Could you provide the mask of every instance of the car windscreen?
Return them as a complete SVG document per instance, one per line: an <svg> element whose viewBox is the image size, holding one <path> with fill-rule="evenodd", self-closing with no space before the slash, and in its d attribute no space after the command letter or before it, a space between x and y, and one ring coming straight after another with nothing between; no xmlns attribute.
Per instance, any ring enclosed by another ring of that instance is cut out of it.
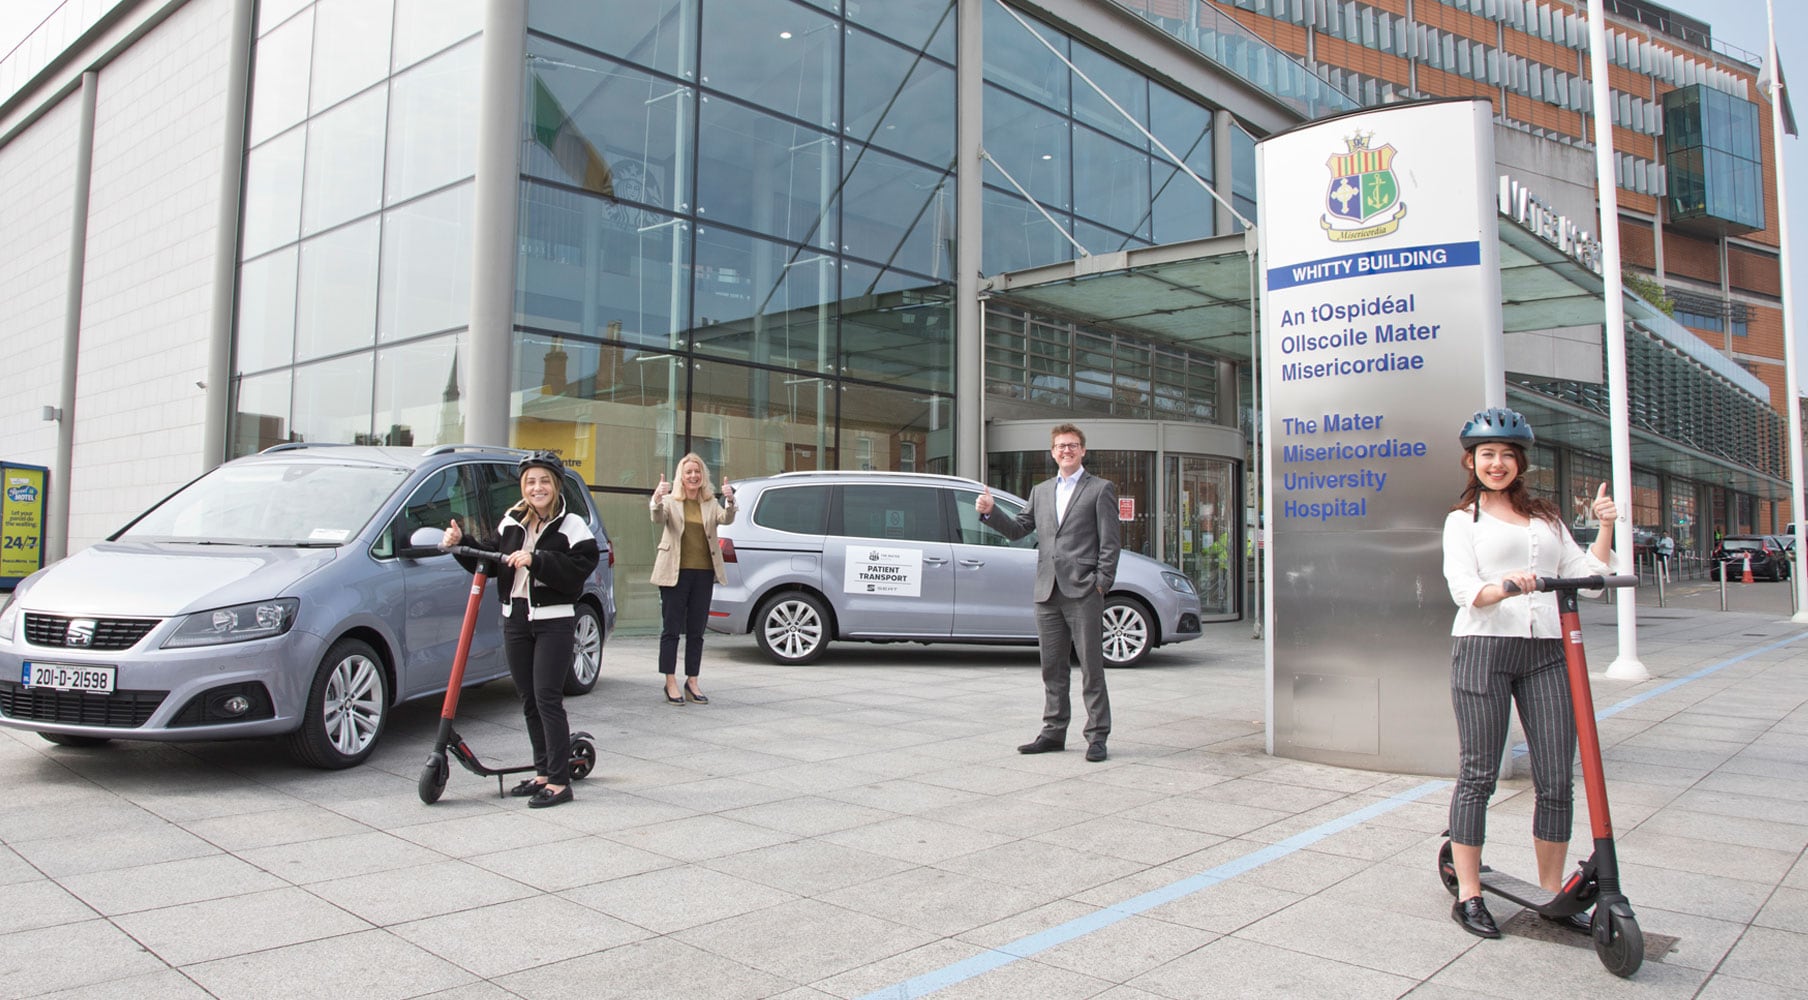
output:
<svg viewBox="0 0 1808 1000"><path fill-rule="evenodd" d="M287 546L337 546L354 538L408 474L404 469L374 466L325 464L318 462L258 462L241 465L225 464L193 482L146 513L117 536L119 540L156 541L202 544L245 544Z"/></svg>

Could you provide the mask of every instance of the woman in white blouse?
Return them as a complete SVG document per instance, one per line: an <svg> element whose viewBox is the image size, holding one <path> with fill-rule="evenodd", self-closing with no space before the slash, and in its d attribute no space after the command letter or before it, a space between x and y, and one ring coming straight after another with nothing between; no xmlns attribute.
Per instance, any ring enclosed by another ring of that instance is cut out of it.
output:
<svg viewBox="0 0 1808 1000"><path fill-rule="evenodd" d="M1591 507L1601 526L1590 550L1584 551L1572 538L1555 503L1531 495L1523 481L1534 433L1521 414L1501 407L1477 412L1460 432L1469 483L1446 519L1443 535L1444 573L1457 610L1453 626L1452 696L1460 743L1459 775L1450 806L1450 834L1458 887L1452 918L1469 933L1495 939L1500 934L1480 895L1480 870L1488 801L1492 795L1508 731L1510 703L1516 702L1527 741L1535 790L1533 833L1539 883L1553 894L1561 888L1573 814L1572 769L1577 742L1555 596L1534 591L1537 577L1607 574L1617 507L1602 483ZM1586 933L1590 919L1585 912L1555 922Z"/></svg>

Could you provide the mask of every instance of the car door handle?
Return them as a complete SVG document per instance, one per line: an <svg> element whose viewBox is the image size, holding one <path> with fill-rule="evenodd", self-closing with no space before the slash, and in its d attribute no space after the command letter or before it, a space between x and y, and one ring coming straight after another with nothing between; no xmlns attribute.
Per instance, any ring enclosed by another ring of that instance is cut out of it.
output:
<svg viewBox="0 0 1808 1000"><path fill-rule="evenodd" d="M961 566L977 568L985 565L985 561L976 559L961 559L959 562Z"/></svg>
<svg viewBox="0 0 1808 1000"><path fill-rule="evenodd" d="M944 565L949 561L945 558L939 557L924 556L923 563L930 565Z"/></svg>

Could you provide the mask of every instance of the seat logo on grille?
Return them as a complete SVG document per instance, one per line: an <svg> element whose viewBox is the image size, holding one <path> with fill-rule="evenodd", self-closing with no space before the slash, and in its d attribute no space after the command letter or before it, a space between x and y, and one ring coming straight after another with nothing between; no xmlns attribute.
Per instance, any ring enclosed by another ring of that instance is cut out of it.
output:
<svg viewBox="0 0 1808 1000"><path fill-rule="evenodd" d="M92 647L97 622L91 619L78 619L70 620L67 627L65 642L68 647Z"/></svg>

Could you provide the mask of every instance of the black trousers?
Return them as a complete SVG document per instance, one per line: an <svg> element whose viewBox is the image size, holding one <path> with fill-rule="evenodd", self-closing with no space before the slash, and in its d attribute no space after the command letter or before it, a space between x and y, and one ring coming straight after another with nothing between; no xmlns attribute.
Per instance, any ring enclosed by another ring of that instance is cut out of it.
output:
<svg viewBox="0 0 1808 1000"><path fill-rule="evenodd" d="M688 678L699 676L705 629L715 580L713 569L679 569L677 584L660 588L663 620L659 646L658 669L663 674L674 675L680 634L685 638L685 673Z"/></svg>
<svg viewBox="0 0 1808 1000"><path fill-rule="evenodd" d="M547 777L549 784L566 785L570 782L570 738L567 714L563 705L564 685L573 661L574 618L529 620L526 599L515 599L503 624L505 657L522 704L536 773Z"/></svg>

